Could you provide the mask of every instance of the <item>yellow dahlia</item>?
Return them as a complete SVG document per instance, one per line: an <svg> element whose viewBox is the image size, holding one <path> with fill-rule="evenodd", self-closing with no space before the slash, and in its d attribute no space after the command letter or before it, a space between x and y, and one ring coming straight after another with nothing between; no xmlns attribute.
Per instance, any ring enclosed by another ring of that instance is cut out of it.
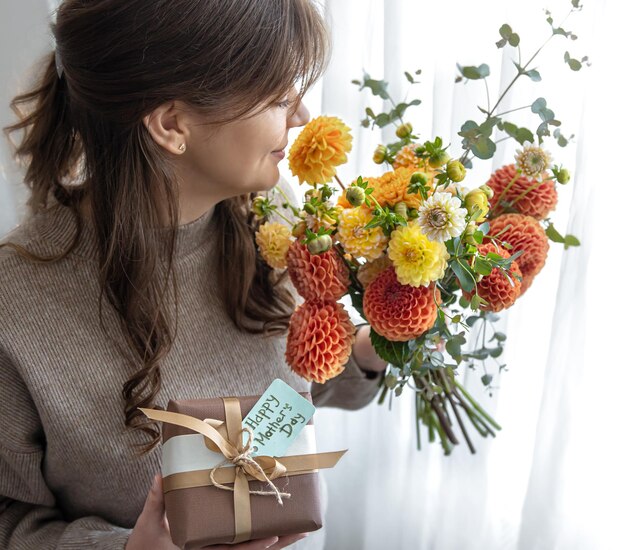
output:
<svg viewBox="0 0 626 550"><path fill-rule="evenodd" d="M347 162L347 154L352 148L352 138L349 127L344 124L339 118L330 116L320 116L310 121L299 134L289 152L289 167L294 175L298 177L300 185L304 182L312 184L330 182L336 173L336 167Z"/></svg>
<svg viewBox="0 0 626 550"><path fill-rule="evenodd" d="M515 157L516 163L522 173L526 176L532 178L539 178L550 168L551 156L549 152L545 150L540 146L534 146L529 144L524 146L522 150L517 150Z"/></svg>
<svg viewBox="0 0 626 550"><path fill-rule="evenodd" d="M420 286L427 285L431 282L442 278L446 270L449 257L445 244L428 239L414 221L405 227L400 227L392 232L388 249L388 254L394 266L399 282L404 285Z"/></svg>
<svg viewBox="0 0 626 550"><path fill-rule="evenodd" d="M274 222L269 222L261 225L255 235L257 244L262 257L271 267L278 269L287 268L287 263L286 257L291 243L291 231L285 226L280 223Z"/></svg>
<svg viewBox="0 0 626 550"><path fill-rule="evenodd" d="M359 207L357 208L345 209L340 213L339 218L337 237L343 246L346 252L357 257L364 257L367 261L372 261L382 255L387 244L388 240L381 227L376 227L369 229L364 229L365 225L370 222L373 218L371 211L366 208Z"/></svg>

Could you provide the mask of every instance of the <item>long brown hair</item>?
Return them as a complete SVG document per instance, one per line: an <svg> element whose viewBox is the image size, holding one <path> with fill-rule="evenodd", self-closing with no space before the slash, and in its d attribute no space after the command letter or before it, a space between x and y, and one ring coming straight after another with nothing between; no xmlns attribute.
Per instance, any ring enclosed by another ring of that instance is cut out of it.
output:
<svg viewBox="0 0 626 550"><path fill-rule="evenodd" d="M24 181L31 191L27 205L31 216L57 202L72 210L76 221L76 237L60 255L47 258L37 256L16 244L4 243L32 261L60 262L77 245L82 229L80 203L88 204L96 230L99 259L100 323L104 295L118 315L131 353L130 376L123 388L126 427L147 432L149 440L142 450L150 451L159 443L159 427L145 418L137 408L153 406L161 385L160 363L170 349L176 334L166 308L168 289L173 288L176 303L176 278L172 269L178 221L178 186L164 150L150 137L142 118L166 101L179 100L198 110L210 124L221 124L245 116L266 100L269 105L285 96L295 83L300 83L298 100L321 75L328 60L329 36L318 7L309 0L82 0L64 0L52 28L63 69L62 78L58 77L54 53L48 54L42 62L37 82L29 92L16 96L10 105L20 120L4 129L8 136L23 129L21 142L15 145L15 159L26 167ZM250 194L225 200L216 205L214 215L220 235L217 259L223 304L234 324L243 332L284 334L295 303L279 277L259 259L253 239L258 224L249 210ZM167 246L165 280L158 276L159 244L150 230L161 223L158 197L164 198L171 227Z"/></svg>

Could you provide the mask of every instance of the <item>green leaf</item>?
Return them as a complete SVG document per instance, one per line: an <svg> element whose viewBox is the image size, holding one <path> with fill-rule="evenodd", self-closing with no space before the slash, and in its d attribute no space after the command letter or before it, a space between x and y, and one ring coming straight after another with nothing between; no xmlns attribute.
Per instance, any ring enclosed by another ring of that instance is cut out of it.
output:
<svg viewBox="0 0 626 550"><path fill-rule="evenodd" d="M488 65L482 63L479 67L473 66L462 66L457 64L457 66L463 77L464 77L470 80L479 80L485 78L490 75L490 70Z"/></svg>
<svg viewBox="0 0 626 550"><path fill-rule="evenodd" d="M415 81L412 75L408 72L404 72L404 74L406 78L410 83L414 83Z"/></svg>
<svg viewBox="0 0 626 550"><path fill-rule="evenodd" d="M489 386L493 378L492 375L486 374L485 374L481 377L481 381L485 386Z"/></svg>
<svg viewBox="0 0 626 550"><path fill-rule="evenodd" d="M475 294L472 298L470 303L473 310L478 310L481 304L485 305L488 303L477 294Z"/></svg>
<svg viewBox="0 0 626 550"><path fill-rule="evenodd" d="M450 266L457 277L459 281L461 288L467 292L472 292L475 287L475 282L469 270L469 265L465 269L461 264L462 260L455 260L450 263Z"/></svg>
<svg viewBox="0 0 626 550"><path fill-rule="evenodd" d="M469 307L470 303L464 296L461 296L459 299L459 305L460 307L465 308Z"/></svg>
<svg viewBox="0 0 626 550"><path fill-rule="evenodd" d="M565 62L569 65L570 69L574 71L579 71L582 67L582 63L578 60L570 57L569 52L565 52L564 58Z"/></svg>
<svg viewBox="0 0 626 550"><path fill-rule="evenodd" d="M495 339L500 342L506 341L506 334L505 334L501 332L495 332L493 335L492 339Z"/></svg>
<svg viewBox="0 0 626 550"><path fill-rule="evenodd" d="M464 333L460 333L450 338L446 343L446 351L455 359L459 358L459 363L462 352L462 345L466 343L466 341Z"/></svg>
<svg viewBox="0 0 626 550"><path fill-rule="evenodd" d="M481 258L477 257L475 261L474 267L476 272L484 276L490 276L492 269L492 265L487 261Z"/></svg>
<svg viewBox="0 0 626 550"><path fill-rule="evenodd" d="M566 250L570 247L575 247L580 246L580 242L576 236L572 235L566 235L564 238L564 249Z"/></svg>
<svg viewBox="0 0 626 550"><path fill-rule="evenodd" d="M411 355L411 351L408 342L392 342L375 332L372 327L370 330L370 340L376 352L382 359L395 366L401 368L410 361Z"/></svg>
<svg viewBox="0 0 626 550"><path fill-rule="evenodd" d="M533 69L525 72L524 74L530 78L533 81L537 82L542 80L540 74L537 70Z"/></svg>
<svg viewBox="0 0 626 550"><path fill-rule="evenodd" d="M475 142L470 146L472 153L478 158L484 160L492 158L496 150L496 144L489 138L485 136L479 136Z"/></svg>
<svg viewBox="0 0 626 550"><path fill-rule="evenodd" d="M389 94L387 90L388 84L385 80L376 80L371 78L369 74L364 73L364 79L361 85L361 89L365 88L369 88L374 95L380 97L384 99L389 99Z"/></svg>
<svg viewBox="0 0 626 550"><path fill-rule="evenodd" d="M518 34L513 32L511 28L508 24L504 24L500 27L499 32L502 40L497 43L498 47L503 47L505 43L509 43L511 46L516 47L520 44L520 38ZM503 39L504 43L501 43Z"/></svg>
<svg viewBox="0 0 626 550"><path fill-rule="evenodd" d="M523 146L525 142L530 142L531 144L534 140L534 135L529 129L517 127L515 124L508 122L502 122L498 124L499 129L502 130L514 139L521 145Z"/></svg>
<svg viewBox="0 0 626 550"><path fill-rule="evenodd" d="M546 228L546 234L548 238L554 242L559 243L565 243L565 239L556 229L552 223Z"/></svg>

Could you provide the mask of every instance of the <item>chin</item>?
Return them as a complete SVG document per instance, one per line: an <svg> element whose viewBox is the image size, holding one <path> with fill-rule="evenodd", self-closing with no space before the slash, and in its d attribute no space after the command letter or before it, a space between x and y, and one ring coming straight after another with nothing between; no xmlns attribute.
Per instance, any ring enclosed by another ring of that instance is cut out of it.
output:
<svg viewBox="0 0 626 550"><path fill-rule="evenodd" d="M275 187L279 182L281 177L280 172L276 169L275 173L273 176L265 178L257 183L258 191L267 191Z"/></svg>

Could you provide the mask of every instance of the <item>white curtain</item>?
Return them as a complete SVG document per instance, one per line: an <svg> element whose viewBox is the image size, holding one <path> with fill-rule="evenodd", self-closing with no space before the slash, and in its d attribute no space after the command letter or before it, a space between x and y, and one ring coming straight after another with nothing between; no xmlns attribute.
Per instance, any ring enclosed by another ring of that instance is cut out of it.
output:
<svg viewBox="0 0 626 550"><path fill-rule="evenodd" d="M580 236L583 247L566 250L552 243L547 265L521 300L499 322L509 337L503 359L509 369L495 379L498 390L489 398L474 373L469 387L504 428L494 440L478 441L476 456L460 447L448 458L437 445L416 451L413 398L406 394L395 400L391 411L374 403L362 411L319 410L316 417L323 449L350 448L338 467L325 473L330 492L327 541L328 550L420 549L449 550L613 549L625 547L621 534L622 500L626 485L619 408L626 364L620 345L624 300L621 288L621 210L625 197L619 131L625 125L622 87L617 84L624 50L619 40L626 10L619 0L585 2L583 11L570 17L564 26L580 35L575 43L556 36L536 60L544 81L535 84L526 79L503 101L502 110L516 108L544 96L563 124L564 134L577 136L566 150L550 144L555 160L570 168L574 176L569 186L559 188L559 208L552 218L559 229ZM491 100L499 95L514 74L509 51L495 48L500 24L509 23L520 36L524 60L550 35L542 8L550 8L556 21L570 9L569 1L503 1L326 0L326 11L333 28L334 57L324 80L308 97L313 117L321 113L339 115L354 129L355 145L349 164L339 170L344 181L381 172L370 160L375 145L390 136L358 126L366 106L381 107L376 100L349 82L366 70L375 78L387 78L394 98L402 99L408 87L402 71L422 69L421 83L410 91L424 102L406 115L425 140L438 135L452 142L452 152L460 153L457 132L463 121L480 116L474 105L486 103L483 83L453 84L457 65L489 64ZM512 162L517 143L505 142L493 161L476 161L468 181L472 186L484 183L494 169ZM564 51L578 58L589 54L593 66L574 74L563 62ZM521 125L537 127L536 116L522 110L515 119Z"/></svg>
<svg viewBox="0 0 626 550"><path fill-rule="evenodd" d="M568 550L624 548L620 532L626 481L623 469L626 457L621 439L620 392L625 386L626 363L620 344L624 301L622 289L621 207L626 197L619 133L626 123L619 79L624 48L620 43L626 8L619 0L586 0L582 13L569 18L580 39L572 43L558 36L536 60L544 79L539 84L526 81L503 103L503 109L518 107L528 98L545 97L564 124L565 133L576 133L575 142L566 149L552 147L556 160L569 167L574 175L569 186L559 188L559 210L552 218L560 229L580 236L584 246L564 252L560 245L552 245L546 267L523 298L500 321L509 337L504 358L509 370L496 378L497 391L490 398L476 379L463 374L473 393L504 428L494 440L474 439L476 456L459 447L447 458L436 444L416 451L413 399L407 393L394 401L391 411L374 403L357 412L321 409L316 415L321 450L350 448L336 469L325 473L330 493L326 540L328 550L418 549L423 550ZM452 153L459 153L458 127L465 119L479 117L475 104L485 102L482 83L454 84L455 64L490 64L490 97L496 97L513 75L508 52L495 49L499 26L507 21L521 36L524 57L537 48L549 31L541 9L547 6L557 17L569 8L569 1L508 1L326 0L325 8L334 34L334 57L325 78L307 97L312 116L322 113L339 115L352 127L355 140L350 162L339 170L343 180L381 172L370 160L375 145L390 135L359 128L365 107L381 105L349 83L366 69L374 78L388 78L393 96L402 99L408 87L402 71L424 70L412 92L424 102L406 115L425 140L438 135L452 142ZM4 125L11 120L8 103L33 58L50 47L46 14L56 0L22 0L0 3L0 122ZM4 142L0 148L0 233L16 224L24 196ZM516 146L507 142L492 161L477 161L468 182L484 183L493 169L512 161ZM562 63L565 49L575 57L590 56L593 66L575 74ZM518 124L537 124L522 111L517 118Z"/></svg>

